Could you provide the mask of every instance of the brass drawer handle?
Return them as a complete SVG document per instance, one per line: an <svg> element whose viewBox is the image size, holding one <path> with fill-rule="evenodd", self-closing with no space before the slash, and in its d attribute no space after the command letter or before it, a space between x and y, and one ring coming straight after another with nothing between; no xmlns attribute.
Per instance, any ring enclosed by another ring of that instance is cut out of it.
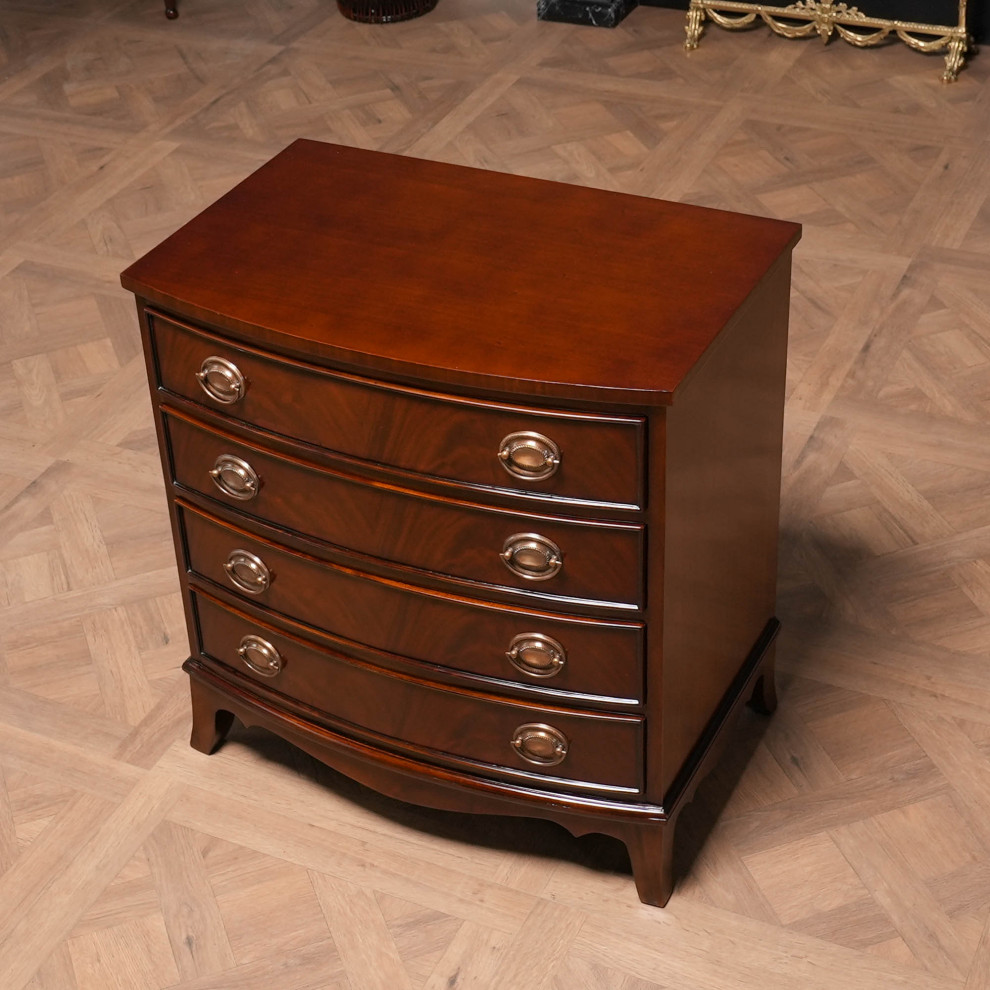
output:
<svg viewBox="0 0 990 990"><path fill-rule="evenodd" d="M222 454L216 460L213 467L209 472L218 489L226 495L239 500L247 501L256 497L260 488L260 479L255 470L245 460L230 454Z"/></svg>
<svg viewBox="0 0 990 990"><path fill-rule="evenodd" d="M503 561L512 572L528 580L541 581L551 578L559 572L564 564L560 548L552 541L538 534L520 533L509 537L504 544L500 555Z"/></svg>
<svg viewBox="0 0 990 990"><path fill-rule="evenodd" d="M254 595L261 594L269 588L272 580L272 576L270 570L261 558L243 549L232 550L222 566L232 584L241 591Z"/></svg>
<svg viewBox="0 0 990 990"><path fill-rule="evenodd" d="M260 676L272 678L278 675L284 667L284 661L278 651L270 642L256 635L246 635L241 640L236 652L248 668Z"/></svg>
<svg viewBox="0 0 990 990"><path fill-rule="evenodd" d="M559 447L554 441L539 433L527 431L521 431L507 435L501 442L498 452L498 457L504 468L515 477L527 480L541 480L552 476L560 466L561 455Z"/></svg>
<svg viewBox="0 0 990 990"><path fill-rule="evenodd" d="M512 665L521 672L534 677L547 678L553 677L560 673L566 662L566 651L558 640L540 633L520 633L513 638L505 655Z"/></svg>
<svg viewBox="0 0 990 990"><path fill-rule="evenodd" d="M213 399L224 404L233 404L243 398L247 388L247 384L242 372L233 362L219 356L213 355L204 359L200 369L195 376L206 394Z"/></svg>
<svg viewBox="0 0 990 990"><path fill-rule="evenodd" d="M515 731L511 740L511 744L521 758L531 763L542 766L552 766L560 764L566 758L569 744L566 736L559 730L549 725L537 723L530 723L519 726Z"/></svg>

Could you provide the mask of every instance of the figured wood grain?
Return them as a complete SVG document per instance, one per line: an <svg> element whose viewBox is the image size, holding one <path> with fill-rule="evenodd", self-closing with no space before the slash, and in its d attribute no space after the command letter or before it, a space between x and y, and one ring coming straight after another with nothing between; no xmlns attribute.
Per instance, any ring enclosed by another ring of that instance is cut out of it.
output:
<svg viewBox="0 0 990 990"><path fill-rule="evenodd" d="M272 360L271 356L148 313L161 389L189 399L224 415L297 440L370 461L499 490L506 489L530 496L579 498L591 502L637 507L644 501L643 480L640 476L643 419L543 410L447 396L419 389L401 388L355 376L336 375L306 362ZM553 476L538 483L509 474L497 455L505 437L520 432L537 432L555 442L561 461ZM201 387L195 376L205 360L216 355L234 364L245 380L243 397L229 403L217 402Z"/></svg>
<svg viewBox="0 0 990 990"><path fill-rule="evenodd" d="M231 592L237 592L223 566L232 551L243 549L259 557L272 575L267 589L248 598L258 607L300 621L319 630L408 659L449 667L448 677L467 672L502 681L500 691L514 687L532 693L565 691L596 696L599 704L610 699L627 705L643 702L643 624L528 611L418 587L330 562L312 554L293 553L276 543L265 541L235 525L226 525L183 504L180 513L192 572ZM522 673L505 656L516 636L534 632L554 638L567 654L563 666L550 678ZM607 666L597 661L602 655L611 658ZM240 608L247 599L240 595Z"/></svg>
<svg viewBox="0 0 990 990"><path fill-rule="evenodd" d="M251 678L259 687L277 692L326 714L320 720L396 748L435 754L436 758L462 764L477 761L482 775L506 776L508 771L538 787L541 777L557 777L619 791L637 792L641 786L642 718L552 707L514 704L495 695L442 690L428 681L393 673L319 649L283 633L279 628L252 622L200 596L195 601L204 656ZM569 740L568 758L557 767L535 767L515 751L510 743L518 726L534 722L551 724ZM236 653L243 635L260 635L277 649L285 664L276 677L266 677L247 668Z"/></svg>
<svg viewBox="0 0 990 990"><path fill-rule="evenodd" d="M601 522L591 519L501 510L464 500L439 500L391 483L369 485L351 475L327 471L300 457L281 457L225 432L207 430L198 422L169 414L166 421L172 475L179 491L194 492L294 533L315 537L333 546L486 586L499 586L516 593L519 603L546 606L556 601L600 602L617 613L635 617L642 600L643 527L638 523ZM553 583L532 581L507 568L500 557L506 542L515 535L535 533L552 541L562 552L563 564ZM248 502L220 492L209 474L220 455L233 455L248 463L260 479L257 495Z"/></svg>

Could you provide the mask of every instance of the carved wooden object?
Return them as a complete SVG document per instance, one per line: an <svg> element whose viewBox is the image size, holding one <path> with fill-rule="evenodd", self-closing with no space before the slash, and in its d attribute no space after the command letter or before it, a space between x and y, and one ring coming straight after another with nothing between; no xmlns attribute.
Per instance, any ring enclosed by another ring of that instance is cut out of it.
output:
<svg viewBox="0 0 990 990"><path fill-rule="evenodd" d="M209 753L235 718L270 729L359 781L395 797L444 809L549 818L578 834L604 831L627 843L641 899L663 905L670 894L673 824L746 699L772 709L776 543L790 258L798 225L299 140L125 272L121 281L138 299L191 641L193 747Z"/></svg>

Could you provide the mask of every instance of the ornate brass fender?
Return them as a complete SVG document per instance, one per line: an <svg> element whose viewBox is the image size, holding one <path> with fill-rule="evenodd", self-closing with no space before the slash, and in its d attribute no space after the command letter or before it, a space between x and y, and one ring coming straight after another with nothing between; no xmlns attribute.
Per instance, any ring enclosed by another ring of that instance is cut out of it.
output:
<svg viewBox="0 0 990 990"><path fill-rule="evenodd" d="M797 0L785 6L727 0L691 0L687 16L685 49L696 49L703 33L706 16L723 28L740 29L751 26L759 16L775 33L788 38L804 38L816 33L827 43L835 32L846 41L858 47L876 46L893 34L914 49L925 53L946 49L946 65L941 79L947 82L955 80L972 45L966 26L966 0L959 0L959 20L956 26L935 25L869 17L848 3L831 0Z"/></svg>

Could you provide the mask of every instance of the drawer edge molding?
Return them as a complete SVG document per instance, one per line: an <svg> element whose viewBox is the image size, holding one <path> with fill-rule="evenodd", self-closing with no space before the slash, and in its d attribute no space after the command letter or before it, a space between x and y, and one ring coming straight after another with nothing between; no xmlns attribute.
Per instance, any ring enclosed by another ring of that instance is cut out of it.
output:
<svg viewBox="0 0 990 990"><path fill-rule="evenodd" d="M616 799L626 798L641 799L644 792L642 787L625 784L610 784L578 776L564 777L514 767L504 763L495 763L475 757L445 752L424 744L403 740L333 715L282 693L231 668L207 652L199 657L191 657L182 669L191 674L193 664L208 672L224 687L235 686L238 692L272 710L290 716L348 742L353 741L385 753L402 755L425 767L439 767L459 773L508 782L527 789L556 794L583 793L610 796ZM514 751L510 738L506 737L506 752Z"/></svg>
<svg viewBox="0 0 990 990"><path fill-rule="evenodd" d="M228 589L196 574L191 574L188 587L192 594L244 616L246 620L310 642L323 649L334 651L381 670L405 672L413 679L435 683L483 696L502 695L507 701L524 700L545 707L642 716L645 706L642 698L600 694L589 691L548 687L542 682L508 681L499 677L404 655L321 629L284 613L239 598Z"/></svg>
<svg viewBox="0 0 990 990"><path fill-rule="evenodd" d="M529 611L555 612L569 618L585 618L598 616L617 623L643 623L644 607L633 602L613 601L570 595L548 593L539 585L515 588L511 586L442 572L407 564L355 550L320 539L318 548L328 562L401 583L414 584L422 589L467 598L484 599L492 604L518 608ZM174 484L175 502L187 505L204 514L214 515L226 521L235 521L227 515L231 507L180 484ZM305 533L277 526L265 519L253 516L246 516L237 521L278 538L274 541L290 547L309 539Z"/></svg>
<svg viewBox="0 0 990 990"><path fill-rule="evenodd" d="M312 461L330 469L387 482L396 481L402 486L448 498L487 501L495 507L554 514L579 515L598 514L621 521L639 518L647 508L647 494L644 489L634 501L616 501L507 487L419 472L352 456L232 418L221 410L208 407L159 386L155 404L164 412L176 412L190 419L197 419L211 428L225 430L248 441Z"/></svg>
<svg viewBox="0 0 990 990"><path fill-rule="evenodd" d="M535 594L529 579L506 567L501 554L508 535L538 528L542 538L563 547L571 562L560 569L551 585L540 586L540 597L632 611L640 609L644 594L641 566L646 528L639 522L556 516L496 507L463 499L445 498L393 484L358 477L297 457L271 451L163 407L163 428L168 441L168 461L173 491L243 511L249 518L295 532L310 530L314 539L375 561L400 563L421 572L524 596ZM221 462L230 465L228 487L217 488ZM334 503L340 511L332 514L318 513L317 504Z"/></svg>
<svg viewBox="0 0 990 990"><path fill-rule="evenodd" d="M642 792L624 788L628 800L608 796L608 789L588 782L552 778L553 784L567 789L539 788L538 782L551 782L549 777L519 775L520 783L474 774L440 763L434 763L339 732L293 710L292 704L280 704L249 688L218 674L200 659L191 657L182 666L189 676L193 694L194 725L191 740L192 748L209 755L219 747L231 724L226 715L234 715L245 727L260 726L273 732L355 780L387 796L443 810L464 811L464 797L457 792L465 787L480 800L507 801L518 807L515 811L491 809L490 813L554 818L557 810L597 817L610 814L617 820L658 823L667 820L662 806L642 802ZM421 785L428 792L439 786L432 800L409 796L407 789ZM449 803L436 803L443 792L449 792ZM395 774L403 778L401 787L389 781ZM573 834L601 831L590 822L588 829Z"/></svg>
<svg viewBox="0 0 990 990"><path fill-rule="evenodd" d="M536 406L438 390L428 378L414 385L374 378L325 364L301 360L280 349L268 351L149 307L144 308L159 390L281 435L287 435L349 457L450 480L512 489L523 495L555 494L597 501L636 504L642 502L644 477L641 467L645 441L645 416L635 414ZM307 394L306 408L289 411L283 397L303 389ZM514 464L512 438L526 438L518 456L526 463ZM543 452L542 469L527 464L536 449ZM547 442L533 447L533 436Z"/></svg>

